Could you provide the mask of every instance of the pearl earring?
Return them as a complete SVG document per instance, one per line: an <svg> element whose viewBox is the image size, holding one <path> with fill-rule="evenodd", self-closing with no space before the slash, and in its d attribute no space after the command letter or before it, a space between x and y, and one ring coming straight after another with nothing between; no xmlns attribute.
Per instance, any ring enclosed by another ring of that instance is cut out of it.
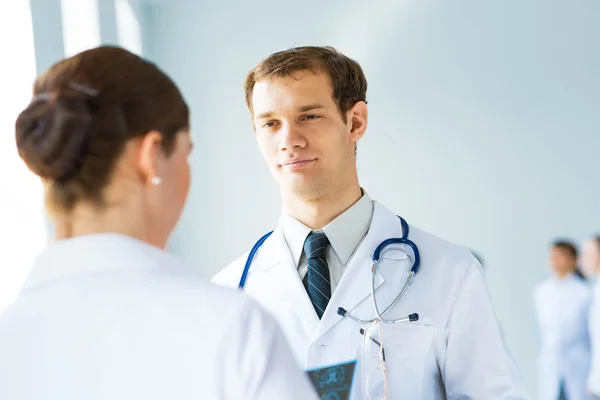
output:
<svg viewBox="0 0 600 400"><path fill-rule="evenodd" d="M151 179L151 183L156 186L157 185L159 185L162 181L160 177L159 177L156 176Z"/></svg>

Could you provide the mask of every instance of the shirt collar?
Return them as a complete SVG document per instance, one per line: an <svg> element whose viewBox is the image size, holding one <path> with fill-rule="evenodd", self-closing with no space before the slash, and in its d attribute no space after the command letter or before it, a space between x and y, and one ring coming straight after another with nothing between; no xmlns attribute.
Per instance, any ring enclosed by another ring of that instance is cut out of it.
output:
<svg viewBox="0 0 600 400"><path fill-rule="evenodd" d="M22 289L27 290L36 286L64 277L93 272L123 268L137 268L150 265L156 267L181 264L176 258L163 250L131 237L115 233L102 233L79 236L72 238L59 240L51 244L43 251L37 257Z"/></svg>
<svg viewBox="0 0 600 400"><path fill-rule="evenodd" d="M554 273L552 276L552 280L555 284L560 285L571 284L569 283L575 282L579 282L580 278L574 273L570 273L568 274L562 278L558 278Z"/></svg>
<svg viewBox="0 0 600 400"><path fill-rule="evenodd" d="M335 253L339 259L342 265L346 265L350 258L369 229L373 213L373 204L371 199L367 193L363 189L363 196L347 210L332 221L326 226L322 230L328 238ZM303 247L307 236L312 230L294 218L284 212L281 219L282 229L286 243L287 243L296 266L298 266L303 252Z"/></svg>

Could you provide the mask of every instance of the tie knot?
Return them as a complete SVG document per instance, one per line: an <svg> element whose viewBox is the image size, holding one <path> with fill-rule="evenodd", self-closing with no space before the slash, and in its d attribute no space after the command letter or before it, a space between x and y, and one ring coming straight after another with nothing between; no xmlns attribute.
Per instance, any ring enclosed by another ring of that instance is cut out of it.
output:
<svg viewBox="0 0 600 400"><path fill-rule="evenodd" d="M307 259L320 258L326 258L326 254L327 248L330 243L325 233L321 232L311 232L305 241L304 245L304 249Z"/></svg>

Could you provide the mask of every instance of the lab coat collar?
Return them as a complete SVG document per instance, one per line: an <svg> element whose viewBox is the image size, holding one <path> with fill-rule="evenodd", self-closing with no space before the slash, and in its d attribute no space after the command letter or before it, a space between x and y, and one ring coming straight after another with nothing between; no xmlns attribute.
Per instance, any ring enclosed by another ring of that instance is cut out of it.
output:
<svg viewBox="0 0 600 400"><path fill-rule="evenodd" d="M248 286L248 290L260 290L262 296L269 297L274 304L286 310L297 321L296 328L302 330L303 337L310 338L315 331L319 320L305 289L286 242L283 234L280 221L279 225L259 249L251 265ZM257 289L252 289L255 281L259 285Z"/></svg>
<svg viewBox="0 0 600 400"><path fill-rule="evenodd" d="M38 255L21 291L26 291L60 278L81 274L125 268L138 268L152 265L157 267L166 266L173 268L184 265L177 258L158 248L129 236L115 233L101 233L79 236L72 238L59 240L50 244L47 248Z"/></svg>
<svg viewBox="0 0 600 400"><path fill-rule="evenodd" d="M577 282L581 281L581 277L580 279L575 273L570 273L563 277L564 278L559 278L559 277L553 274L551 277L551 281L558 285L571 283L572 282Z"/></svg>
<svg viewBox="0 0 600 400"><path fill-rule="evenodd" d="M371 284L372 274L371 269L373 252L380 243L389 238L402 236L402 228L397 216L378 202L374 201L373 215L367 236L356 251L347 268L336 290L333 295L312 339L314 342L325 334L344 318L337 314L338 307L342 307L352 313L356 307L371 295ZM378 271L375 278L375 287L377 291L384 283L385 279ZM390 276L391 280L396 281L395 276Z"/></svg>
<svg viewBox="0 0 600 400"><path fill-rule="evenodd" d="M250 271L265 271L277 265L282 260L282 253L281 244L285 245L285 241L281 226L282 224L280 218L278 225L271 235L258 250L252 262Z"/></svg>

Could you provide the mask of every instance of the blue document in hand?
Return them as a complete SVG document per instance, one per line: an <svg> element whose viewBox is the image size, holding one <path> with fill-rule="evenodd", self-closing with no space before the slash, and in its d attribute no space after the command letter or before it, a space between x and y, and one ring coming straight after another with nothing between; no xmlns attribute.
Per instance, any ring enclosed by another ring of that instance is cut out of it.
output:
<svg viewBox="0 0 600 400"><path fill-rule="evenodd" d="M311 369L306 371L310 378L321 400L349 400L351 395L353 382L356 368L356 360L319 368Z"/></svg>

